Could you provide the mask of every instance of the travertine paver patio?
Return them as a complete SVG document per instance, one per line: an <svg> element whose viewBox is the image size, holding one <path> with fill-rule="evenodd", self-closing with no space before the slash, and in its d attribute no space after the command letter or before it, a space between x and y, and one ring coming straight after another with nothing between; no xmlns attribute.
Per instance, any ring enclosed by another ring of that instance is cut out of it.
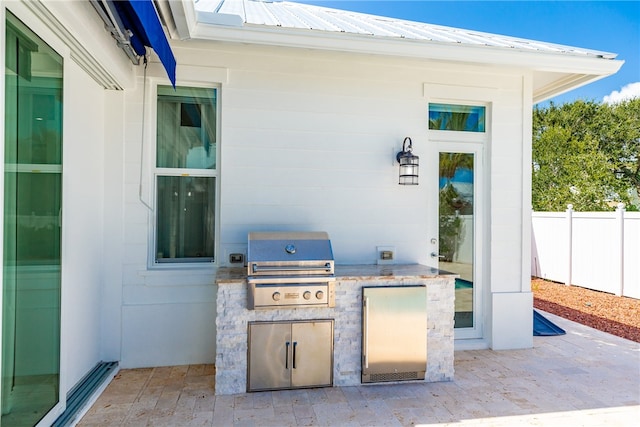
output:
<svg viewBox="0 0 640 427"><path fill-rule="evenodd" d="M203 365L127 370L121 371L80 421L79 426L351 426L399 426L441 424L497 426L532 425L554 425L619 426L636 425L640 417L640 344L619 338L545 313L548 318L567 331L566 336L534 337L534 349L503 351L480 350L455 352L455 381L445 383L412 383L266 392L224 396L213 396L214 369L213 365Z"/></svg>

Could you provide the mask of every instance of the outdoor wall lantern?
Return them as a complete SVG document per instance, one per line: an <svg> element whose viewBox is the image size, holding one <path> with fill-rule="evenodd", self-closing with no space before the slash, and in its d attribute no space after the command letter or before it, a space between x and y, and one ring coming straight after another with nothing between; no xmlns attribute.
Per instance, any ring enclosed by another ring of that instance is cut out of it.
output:
<svg viewBox="0 0 640 427"><path fill-rule="evenodd" d="M418 185L419 157L412 154L412 142L410 137L406 137L403 142L403 147L401 152L398 152L396 158L399 164L399 185Z"/></svg>

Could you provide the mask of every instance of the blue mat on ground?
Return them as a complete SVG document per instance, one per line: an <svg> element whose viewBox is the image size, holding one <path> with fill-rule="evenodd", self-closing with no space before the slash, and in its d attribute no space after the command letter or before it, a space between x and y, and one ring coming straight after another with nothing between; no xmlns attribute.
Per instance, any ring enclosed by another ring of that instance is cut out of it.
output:
<svg viewBox="0 0 640 427"><path fill-rule="evenodd" d="M553 323L535 310L533 310L533 336L551 336L562 335L566 333L564 330Z"/></svg>
<svg viewBox="0 0 640 427"><path fill-rule="evenodd" d="M466 280L458 278L456 278L455 281L455 289L466 289L473 288L473 282Z"/></svg>

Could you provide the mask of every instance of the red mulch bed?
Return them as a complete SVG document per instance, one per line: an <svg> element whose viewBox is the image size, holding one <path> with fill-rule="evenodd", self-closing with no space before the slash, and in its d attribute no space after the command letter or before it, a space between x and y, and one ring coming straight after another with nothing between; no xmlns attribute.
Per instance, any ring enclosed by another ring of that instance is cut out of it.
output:
<svg viewBox="0 0 640 427"><path fill-rule="evenodd" d="M531 286L534 297L534 307L539 309L596 329L640 343L640 300L626 297L619 297L614 295L575 286L569 286L532 277Z"/></svg>

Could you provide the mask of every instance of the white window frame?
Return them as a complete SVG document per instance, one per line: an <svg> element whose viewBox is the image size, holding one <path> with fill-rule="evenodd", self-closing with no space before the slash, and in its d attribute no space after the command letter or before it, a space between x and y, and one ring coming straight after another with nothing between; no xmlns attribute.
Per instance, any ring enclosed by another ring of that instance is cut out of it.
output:
<svg viewBox="0 0 640 427"><path fill-rule="evenodd" d="M430 113L428 109L430 104L441 104L476 107L485 107L485 129L483 132L471 131L459 131L447 130L429 129L427 123L427 131L429 136L429 140L436 140L444 142L465 143L475 143L485 145L490 142L491 128L491 114L492 102L486 102L444 99L439 98L435 99L427 99L427 115Z"/></svg>
<svg viewBox="0 0 640 427"><path fill-rule="evenodd" d="M170 84L165 79L157 78L149 78L147 84L148 95L144 101L148 107L147 122L144 126L147 135L145 139L149 147L142 149L142 176L147 176L147 182L150 213L149 211L148 267L150 270L183 269L209 269L218 265L220 258L219 250L220 220L220 171L221 135L221 103L220 99L221 89L221 84L198 81L185 80L176 82L176 87L216 89L216 141L215 145L216 167L212 169L167 168L157 167L157 111L158 87ZM214 197L214 238L213 259L206 261L172 261L158 262L156 257L157 235L157 184L159 176L183 176L188 175L194 177L211 177L215 178ZM143 195L145 184L141 183L141 199ZM147 172L143 173L146 167Z"/></svg>

